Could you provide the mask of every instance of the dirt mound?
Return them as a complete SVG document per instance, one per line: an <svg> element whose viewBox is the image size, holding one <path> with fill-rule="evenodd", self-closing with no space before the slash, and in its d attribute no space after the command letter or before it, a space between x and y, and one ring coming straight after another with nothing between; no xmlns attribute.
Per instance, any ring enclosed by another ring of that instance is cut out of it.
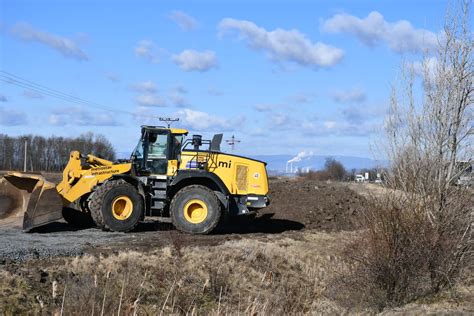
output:
<svg viewBox="0 0 474 316"><path fill-rule="evenodd" d="M311 229L327 231L356 230L359 226L359 216L366 203L365 198L359 195L350 189L344 184L336 183L329 183L300 179L294 180L286 179L270 181L271 205L260 213L263 215L274 213L273 219L289 220L303 224L306 229Z"/></svg>

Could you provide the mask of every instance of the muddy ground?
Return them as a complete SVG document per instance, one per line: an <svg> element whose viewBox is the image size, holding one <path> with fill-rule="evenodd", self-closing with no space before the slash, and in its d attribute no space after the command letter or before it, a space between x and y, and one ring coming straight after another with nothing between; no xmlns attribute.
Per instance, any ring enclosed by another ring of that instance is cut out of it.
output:
<svg viewBox="0 0 474 316"><path fill-rule="evenodd" d="M169 224L150 221L140 224L135 231L128 233L104 232L98 229L76 229L61 221L35 229L30 233L22 233L18 222L4 221L0 225L0 265L13 261L23 261L28 259L80 255L86 253L113 253L124 250L132 250L145 251L168 245L179 247L221 244L226 241L240 239L244 237L264 240L275 234L290 236L296 231L313 231L336 232L346 230L353 230L359 227L358 216L366 200L343 184L318 182L305 180L275 179L270 182L271 205L260 212L255 218L247 216L233 219L221 226L212 234L201 236L189 235L178 232ZM48 179L56 180L52 174Z"/></svg>

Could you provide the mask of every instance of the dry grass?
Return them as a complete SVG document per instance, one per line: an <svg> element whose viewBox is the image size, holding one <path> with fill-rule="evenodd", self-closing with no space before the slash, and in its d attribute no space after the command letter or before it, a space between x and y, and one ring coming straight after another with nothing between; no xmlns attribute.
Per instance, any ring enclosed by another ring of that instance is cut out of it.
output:
<svg viewBox="0 0 474 316"><path fill-rule="evenodd" d="M37 313L60 313L62 307L64 315L89 315L178 314L303 314L316 312L321 314L362 313L374 312L357 293L346 291L345 284L337 281L345 278L356 266L343 260L342 249L352 243L362 232L321 233L306 231L294 232L290 235L269 236L259 239L246 239L230 241L217 246L195 247L181 247L180 240L174 240L172 245L146 253L132 251L122 252L107 256L89 255L73 258L59 258L42 261L33 261L5 270L6 266L0 270L0 314ZM456 290L460 295L454 296L448 292L396 309L386 309L386 313L457 311L465 312L472 308L467 297L472 291L474 283L472 279Z"/></svg>
<svg viewBox="0 0 474 316"><path fill-rule="evenodd" d="M25 279L12 274L6 271L0 270L0 311L2 315L23 314L28 312L30 306L40 305L38 301L34 299L36 295L32 295L31 289L28 283Z"/></svg>
<svg viewBox="0 0 474 316"><path fill-rule="evenodd" d="M33 301L35 296L40 296L43 302L43 309L38 303L30 302L30 307L38 312L60 311L64 295L64 314L119 314L157 314L161 313L196 314L226 314L230 313L265 314L308 313L316 310L328 313L340 313L344 310L326 297L325 293L336 271L343 271L347 268L335 254L342 240L347 240L348 234L301 233L296 235L299 239L278 237L265 241L246 239L226 243L213 247L183 248L167 247L148 254L136 252L126 252L106 257L88 255L66 260L65 264L55 265L47 269L49 277L45 287L23 293ZM52 281L57 281L56 298L52 297ZM14 304L10 308L12 312L19 306Z"/></svg>
<svg viewBox="0 0 474 316"><path fill-rule="evenodd" d="M435 203L431 200L421 200L418 195L403 194L393 191L386 191L385 193L369 200L363 218L365 228L348 247L346 251L347 260L353 263L350 274L341 281L349 289L346 295L352 298L352 301L358 301L379 310L389 307L402 306L410 302L428 300L437 297L442 297L447 291L457 297L459 291L472 275L471 267L473 262L472 241L472 210L469 203L470 196L455 195L456 200L444 202L449 206L450 212L437 212L439 203ZM436 214L429 218L427 214Z"/></svg>

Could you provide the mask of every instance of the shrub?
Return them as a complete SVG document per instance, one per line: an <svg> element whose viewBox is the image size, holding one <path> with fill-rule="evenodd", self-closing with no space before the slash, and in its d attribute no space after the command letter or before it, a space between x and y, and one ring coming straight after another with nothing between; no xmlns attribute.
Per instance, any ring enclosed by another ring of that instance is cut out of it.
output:
<svg viewBox="0 0 474 316"><path fill-rule="evenodd" d="M324 170L312 171L304 173L300 172L298 175L306 178L311 180L322 181L332 180L335 181L343 181L346 175L346 171L343 165L338 161L332 158L326 158Z"/></svg>
<svg viewBox="0 0 474 316"><path fill-rule="evenodd" d="M450 213L436 211L439 205L433 200L422 201L418 196L396 192L372 200L367 206L363 219L366 228L356 240L346 250L347 257L354 265L348 282L363 300L379 308L404 304L420 297L435 293L456 284L464 269L473 263L472 248L472 222L469 195L464 195L448 202L452 208ZM429 218L428 213L436 214Z"/></svg>
<svg viewBox="0 0 474 316"><path fill-rule="evenodd" d="M332 180L342 181L346 175L346 171L343 165L338 161L333 158L326 158L324 171L328 174L329 178Z"/></svg>

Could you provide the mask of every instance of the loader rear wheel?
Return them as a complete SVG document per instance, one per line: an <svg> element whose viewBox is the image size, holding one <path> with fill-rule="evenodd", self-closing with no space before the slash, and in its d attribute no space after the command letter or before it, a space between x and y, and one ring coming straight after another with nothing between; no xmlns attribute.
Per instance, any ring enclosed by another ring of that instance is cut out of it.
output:
<svg viewBox="0 0 474 316"><path fill-rule="evenodd" d="M177 229L184 232L194 234L206 234L211 232L216 227L220 220L222 211L220 202L214 192L206 187L199 185L191 185L180 190L173 198L170 209L171 211L172 222Z"/></svg>
<svg viewBox="0 0 474 316"><path fill-rule="evenodd" d="M99 187L93 194L89 203L92 217L97 226L105 230L125 232L132 230L136 227L142 217L143 211L143 201L140 195L137 191L135 187L123 180L114 180L107 182Z"/></svg>
<svg viewBox="0 0 474 316"><path fill-rule="evenodd" d="M82 212L73 208L65 207L63 207L62 214L67 223L72 226L78 228L89 228L94 226L94 222L92 218L90 213L84 212Z"/></svg>

